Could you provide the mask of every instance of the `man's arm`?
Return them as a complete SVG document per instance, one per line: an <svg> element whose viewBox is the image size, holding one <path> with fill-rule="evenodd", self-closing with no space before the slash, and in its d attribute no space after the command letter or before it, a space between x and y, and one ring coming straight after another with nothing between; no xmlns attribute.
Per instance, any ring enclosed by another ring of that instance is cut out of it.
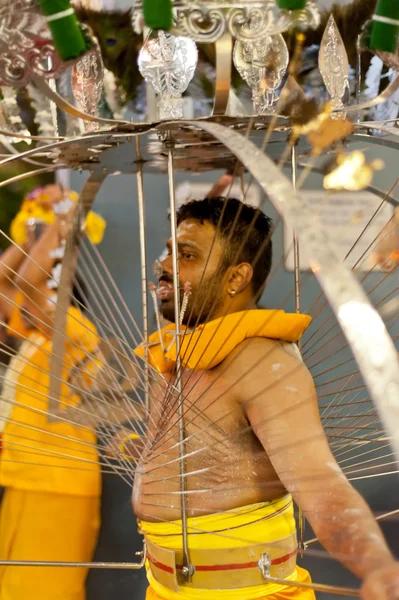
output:
<svg viewBox="0 0 399 600"><path fill-rule="evenodd" d="M237 355L234 371L240 382L239 389L246 415L272 463L281 481L303 511L320 541L331 554L363 580L375 570L394 564L394 559L368 506L346 479L331 452L320 420L316 392L311 375L301 360L279 343L261 339L252 339L247 342L245 350ZM250 372L251 365L256 365Z"/></svg>
<svg viewBox="0 0 399 600"><path fill-rule="evenodd" d="M26 257L24 249L16 245L11 244L0 257L0 311L3 317L4 318L8 318L13 310L15 297L18 290L15 285L16 274L24 261Z"/></svg>
<svg viewBox="0 0 399 600"><path fill-rule="evenodd" d="M38 329L44 332L50 337L52 336L53 313L48 303L49 293L47 282L51 275L51 270L57 260L51 256L51 252L60 246L60 222L57 218L54 223L46 229L39 239L33 246L28 257L26 257L15 279L15 285L25 295L24 306L28 312L38 321Z"/></svg>

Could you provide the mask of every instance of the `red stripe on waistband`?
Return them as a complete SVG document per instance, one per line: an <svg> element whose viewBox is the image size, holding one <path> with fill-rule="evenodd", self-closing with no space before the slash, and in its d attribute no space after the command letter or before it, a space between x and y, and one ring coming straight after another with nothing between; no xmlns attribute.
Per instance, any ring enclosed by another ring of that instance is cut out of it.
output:
<svg viewBox="0 0 399 600"><path fill-rule="evenodd" d="M159 569L171 574L175 574L173 568L163 564L152 557L147 550L146 557L154 567L159 568Z"/></svg>
<svg viewBox="0 0 399 600"><path fill-rule="evenodd" d="M209 572L234 570L254 568L258 567L258 561L253 562L236 564L208 565L203 565L195 566L195 572ZM154 567L158 568L166 572L173 574L173 569L170 567L152 558L147 551L147 557ZM297 554L297 548L295 550L281 557L277 558L271 560L271 565L279 565L293 557ZM176 565L177 570L182 570L182 565Z"/></svg>
<svg viewBox="0 0 399 600"><path fill-rule="evenodd" d="M272 565L278 565L288 560L293 557L297 554L297 548L290 553L281 557L274 559L272 559L271 564Z"/></svg>

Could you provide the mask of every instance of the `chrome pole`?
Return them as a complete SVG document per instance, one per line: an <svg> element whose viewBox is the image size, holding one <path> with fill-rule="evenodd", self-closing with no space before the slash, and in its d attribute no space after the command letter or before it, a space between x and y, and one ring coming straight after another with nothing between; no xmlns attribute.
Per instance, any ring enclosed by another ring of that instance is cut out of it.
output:
<svg viewBox="0 0 399 600"><path fill-rule="evenodd" d="M187 531L187 488L185 454L185 439L184 412L182 386L181 376L182 370L180 351L180 300L177 234L176 201L174 179L174 167L173 146L170 140L167 142L168 148L168 168L169 190L172 249L173 279L174 301L175 325L176 363L176 375L175 388L177 393L178 409L179 445L181 488L182 541L183 549L183 563L182 574L186 581L190 581L194 572L194 568L189 559Z"/></svg>
<svg viewBox="0 0 399 600"><path fill-rule="evenodd" d="M298 315L300 312L300 266L299 243L298 238L294 230L293 241L294 267L295 306L295 311ZM299 541L299 549L302 558L305 547L304 541L305 525L305 520L304 515L300 507L298 507L299 512L298 517ZM295 190L297 190L297 148L296 143L292 147L291 155L292 173L292 184ZM298 343L298 347L300 350L300 340Z"/></svg>
<svg viewBox="0 0 399 600"><path fill-rule="evenodd" d="M294 266L294 274L295 296L295 311L297 314L300 313L300 267L299 246L299 242L296 234L294 231L293 240ZM297 149L295 143L292 148L291 158L292 162L292 184L295 190L297 190Z"/></svg>
<svg viewBox="0 0 399 600"><path fill-rule="evenodd" d="M139 136L135 136L137 174L136 176L137 180L138 202L139 226L140 250L141 264L142 299L143 315L143 335L145 346L145 352L144 356L145 362L145 406L148 411L149 405L149 373L148 350L148 335L149 331L148 308L148 293L147 270L146 228L146 224L144 200L143 169L143 164L140 146L140 141Z"/></svg>

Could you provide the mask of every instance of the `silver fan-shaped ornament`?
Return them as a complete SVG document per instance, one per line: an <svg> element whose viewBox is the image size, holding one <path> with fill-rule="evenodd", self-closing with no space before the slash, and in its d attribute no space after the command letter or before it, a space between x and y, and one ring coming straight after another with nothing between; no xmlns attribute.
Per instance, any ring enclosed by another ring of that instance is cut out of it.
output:
<svg viewBox="0 0 399 600"><path fill-rule="evenodd" d="M144 45L139 54L138 65L141 74L147 83L151 85L159 100L158 104L161 120L170 119L181 119L183 115L183 104L182 95L187 88L194 75L198 60L198 52L195 42L188 38L174 36L159 30L157 34L152 34Z"/></svg>
<svg viewBox="0 0 399 600"><path fill-rule="evenodd" d="M253 42L246 42L236 41L234 48L233 57L235 66L240 75L252 90L252 97L255 114L261 115L273 111L273 106L277 99L276 91L280 86L288 65L289 57L287 46L283 37L280 33L276 35L268 36Z"/></svg>
<svg viewBox="0 0 399 600"><path fill-rule="evenodd" d="M328 92L330 96L333 109L340 109L344 107L343 98L348 86L349 65L347 53L342 39L333 16L331 14L324 32L320 47L319 56L319 69Z"/></svg>

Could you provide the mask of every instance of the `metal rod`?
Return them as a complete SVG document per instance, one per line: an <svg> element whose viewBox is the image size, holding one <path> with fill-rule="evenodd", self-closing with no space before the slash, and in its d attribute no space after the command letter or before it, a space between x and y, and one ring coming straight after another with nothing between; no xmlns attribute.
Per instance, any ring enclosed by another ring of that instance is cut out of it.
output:
<svg viewBox="0 0 399 600"><path fill-rule="evenodd" d="M159 120L159 110L157 96L151 84L146 82L145 86L146 100L146 108L147 106L146 115L146 121L149 123L153 123ZM152 32L150 28L144 26L143 33L143 45L145 45L148 41Z"/></svg>
<svg viewBox="0 0 399 600"><path fill-rule="evenodd" d="M361 597L360 590L348 588L325 584L311 583L303 583L296 581L288 581L285 579L268 576L265 577L265 581L278 584L287 586L307 589L311 589L315 591L325 592L330 592L337 595L349 595L353 597Z"/></svg>
<svg viewBox="0 0 399 600"><path fill-rule="evenodd" d="M0 566L19 567L53 567L76 568L105 569L132 570L137 570L144 567L146 559L146 548L144 544L144 549L140 552L136 552L136 555L142 557L140 563L136 563L104 562L68 562L46 561L24 561L4 560L0 561Z"/></svg>
<svg viewBox="0 0 399 600"><path fill-rule="evenodd" d="M145 352L144 356L145 362L145 379L144 383L145 391L145 406L147 410L149 406L149 373L148 350L148 335L149 331L148 308L148 298L147 265L146 230L146 222L144 200L144 193L142 159L139 136L135 136L136 151L137 177L138 204L140 248L141 266L142 298L143 316L143 333L145 348Z"/></svg>
<svg viewBox="0 0 399 600"><path fill-rule="evenodd" d="M91 172L81 192L78 205L74 213L72 226L67 236L59 286L58 296L54 318L52 345L50 364L49 398L48 413L48 422L63 420L58 415L59 402L60 398L66 339L65 333L66 329L67 313L70 304L72 291L72 281L75 271L78 254L78 249L81 237L81 223L86 217L106 176L101 170Z"/></svg>
<svg viewBox="0 0 399 600"><path fill-rule="evenodd" d="M358 105L360 104L361 92L362 72L361 71L361 50L360 46L361 42L361 35L357 36L356 49L357 53L356 76L356 80L355 78L356 84L356 102ZM356 121L359 124L361 120L361 114L360 109L357 114Z"/></svg>
<svg viewBox="0 0 399 600"><path fill-rule="evenodd" d="M57 169L64 169L68 166L63 164L61 165L51 165L47 167L40 168L32 171L21 173L13 177L8 178L0 182L0 188L4 187L23 180L46 173L55 171Z"/></svg>
<svg viewBox="0 0 399 600"><path fill-rule="evenodd" d="M168 146L168 169L170 212L172 247L173 281L174 297L176 360L176 377L175 388L177 392L179 437L179 458L181 482L182 543L183 549L183 563L182 574L187 581L191 581L192 576L194 572L194 568L189 559L187 531L187 493L186 467L185 460L185 440L184 413L181 374L182 376L182 369L180 351L180 303L179 272L177 236L176 200L175 196L174 173L173 146L169 139Z"/></svg>
<svg viewBox="0 0 399 600"><path fill-rule="evenodd" d="M299 240L294 230L293 239L294 276L295 298L295 311L298 315L300 312L300 265ZM298 507L299 510L298 515L299 543L298 544L301 557L303 558L304 544L305 520L302 509ZM294 189L297 190L297 148L296 143L293 143L291 151L292 183ZM300 339L297 344L300 351L301 349Z"/></svg>
<svg viewBox="0 0 399 600"><path fill-rule="evenodd" d="M297 314L300 313L300 265L299 246L299 242L296 234L294 231L293 240L294 264L294 274L295 296L295 310ZM295 190L297 189L297 149L295 143L292 147L291 155L292 163L292 184Z"/></svg>

